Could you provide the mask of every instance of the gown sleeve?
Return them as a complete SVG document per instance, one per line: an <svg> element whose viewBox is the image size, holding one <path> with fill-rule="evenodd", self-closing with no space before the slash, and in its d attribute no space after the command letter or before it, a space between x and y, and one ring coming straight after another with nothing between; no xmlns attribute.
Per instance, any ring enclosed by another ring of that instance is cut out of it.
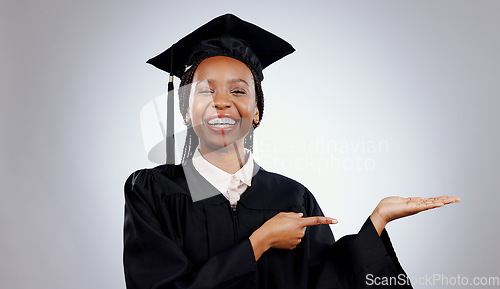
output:
<svg viewBox="0 0 500 289"><path fill-rule="evenodd" d="M344 236L326 249L321 251L323 258L320 265L316 261L310 269L311 275L310 288L323 289L346 288L412 288L405 272L399 262L387 232L385 228L380 236L379 236L369 217L357 234ZM311 245L315 247L323 247L327 244L331 234L319 231L320 227L329 229L328 226L312 226L310 231ZM323 216L321 209L310 192L306 191L309 199L306 203L306 208L310 216ZM388 283L381 286L383 281Z"/></svg>
<svg viewBox="0 0 500 289"><path fill-rule="evenodd" d="M157 196L152 192L158 189L159 185L149 171L143 170L132 174L126 182L125 187L124 251L123 256L125 278L128 289L170 288L174 289L203 288L257 288L257 266L251 244L249 239L244 240L225 252L211 257L201 266L196 266L189 260L180 247L168 233L169 229L159 216Z"/></svg>

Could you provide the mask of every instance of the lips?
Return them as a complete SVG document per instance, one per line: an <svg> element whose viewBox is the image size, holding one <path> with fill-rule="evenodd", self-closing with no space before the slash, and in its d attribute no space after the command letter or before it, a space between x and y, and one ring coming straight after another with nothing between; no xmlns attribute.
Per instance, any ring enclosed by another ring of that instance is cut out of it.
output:
<svg viewBox="0 0 500 289"><path fill-rule="evenodd" d="M207 118L204 123L208 126L207 127L214 131L219 133L223 133L228 132L235 128L239 121L239 119L233 116L229 115L217 115Z"/></svg>

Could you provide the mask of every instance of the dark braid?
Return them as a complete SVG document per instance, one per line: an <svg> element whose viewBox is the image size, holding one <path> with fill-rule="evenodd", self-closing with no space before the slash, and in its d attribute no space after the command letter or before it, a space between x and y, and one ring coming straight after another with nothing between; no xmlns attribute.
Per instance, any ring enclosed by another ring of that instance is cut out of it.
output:
<svg viewBox="0 0 500 289"><path fill-rule="evenodd" d="M203 60L203 59L194 62L188 70L182 75L179 91L179 108L184 120L186 118L187 110L189 106L189 100L191 84L196 70L199 65ZM253 131L260 123L262 119L264 110L264 97L261 82L255 70L251 67L247 65L252 73L255 85L257 107L259 111L259 122L257 125L253 122L253 127L244 139L244 146L253 152ZM187 132L182 155L182 162L183 164L194 155L195 150L199 143L198 137L195 133L193 126L190 124L187 128Z"/></svg>

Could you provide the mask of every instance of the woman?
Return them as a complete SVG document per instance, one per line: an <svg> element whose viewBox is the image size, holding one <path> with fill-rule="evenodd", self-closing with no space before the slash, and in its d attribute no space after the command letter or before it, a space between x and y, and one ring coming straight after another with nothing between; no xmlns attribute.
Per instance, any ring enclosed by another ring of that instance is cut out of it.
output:
<svg viewBox="0 0 500 289"><path fill-rule="evenodd" d="M166 51L148 62L181 78L180 108L188 129L182 165L169 165L137 171L127 181L125 187L124 266L127 288L369 288L367 276L399 280L391 287L411 287L391 245L385 226L389 221L460 200L454 197L441 197L428 199L391 197L382 200L356 235L346 236L335 242L328 224L337 223L335 219L325 217L313 196L304 186L283 176L265 171L253 161L252 150L253 129L259 125L263 115L262 70L268 65L294 51L290 45L278 37L254 25L228 14L214 19L182 39Z"/></svg>

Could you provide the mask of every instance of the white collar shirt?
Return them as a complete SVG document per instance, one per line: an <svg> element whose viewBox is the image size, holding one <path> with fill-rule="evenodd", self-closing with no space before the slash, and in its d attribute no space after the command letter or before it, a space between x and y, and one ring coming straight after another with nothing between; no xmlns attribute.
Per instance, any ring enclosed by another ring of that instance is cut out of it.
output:
<svg viewBox="0 0 500 289"><path fill-rule="evenodd" d="M227 173L209 162L203 157L199 151L199 146L198 146L193 156L192 161L195 168L201 175L228 199L232 208L235 208L238 201L239 201L240 197L251 184L254 168L253 155L251 151L245 148L245 154L246 163L234 174Z"/></svg>

